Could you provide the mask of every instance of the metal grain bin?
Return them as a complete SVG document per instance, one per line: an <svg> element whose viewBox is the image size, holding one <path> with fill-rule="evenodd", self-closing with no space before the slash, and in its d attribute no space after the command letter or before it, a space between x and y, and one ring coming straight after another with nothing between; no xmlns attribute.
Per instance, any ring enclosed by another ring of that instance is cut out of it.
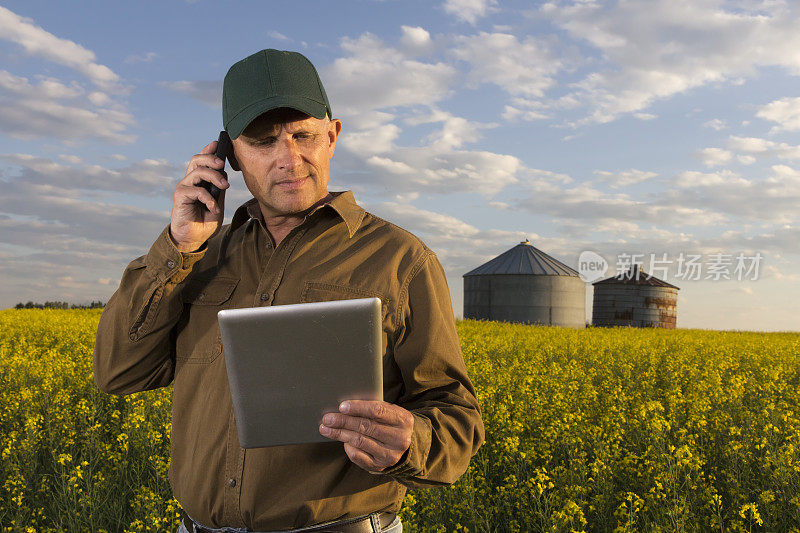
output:
<svg viewBox="0 0 800 533"><path fill-rule="evenodd" d="M464 318L584 328L586 324L585 313L586 284L579 276L578 272L536 248L527 240L464 275Z"/></svg>
<svg viewBox="0 0 800 533"><path fill-rule="evenodd" d="M594 290L592 322L594 326L612 327L616 326L657 327L671 329L676 328L677 308L677 292L680 288L649 275L640 269L639 265L634 265L628 271L593 283Z"/></svg>

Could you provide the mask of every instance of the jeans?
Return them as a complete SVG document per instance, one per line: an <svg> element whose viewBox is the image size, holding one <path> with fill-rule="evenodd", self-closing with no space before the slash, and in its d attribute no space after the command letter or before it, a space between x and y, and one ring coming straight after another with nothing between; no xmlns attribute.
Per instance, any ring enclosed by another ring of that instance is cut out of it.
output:
<svg viewBox="0 0 800 533"><path fill-rule="evenodd" d="M403 529L401 519L397 516L393 522L387 527L382 529L382 533L402 533ZM226 527L218 529L207 528L214 533L247 533L251 530L239 528L230 528ZM194 533L193 531L187 530L182 521L175 533ZM281 532L274 532L277 533L283 533Z"/></svg>

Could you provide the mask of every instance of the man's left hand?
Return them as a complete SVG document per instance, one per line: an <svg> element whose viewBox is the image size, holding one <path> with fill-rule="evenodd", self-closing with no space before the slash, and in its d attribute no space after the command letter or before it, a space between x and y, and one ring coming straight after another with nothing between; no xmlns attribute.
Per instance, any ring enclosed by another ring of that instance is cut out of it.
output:
<svg viewBox="0 0 800 533"><path fill-rule="evenodd" d="M397 405L381 401L349 400L341 403L339 407L339 413L328 413L324 415L323 422L319 428L320 434L331 439L343 442L345 451L352 462L366 470L374 472L381 471L396 464L410 446L414 422L411 412Z"/></svg>

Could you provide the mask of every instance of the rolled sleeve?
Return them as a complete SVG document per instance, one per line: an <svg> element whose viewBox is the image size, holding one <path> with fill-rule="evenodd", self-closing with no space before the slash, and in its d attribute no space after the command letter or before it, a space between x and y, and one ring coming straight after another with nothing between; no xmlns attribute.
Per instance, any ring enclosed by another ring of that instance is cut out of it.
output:
<svg viewBox="0 0 800 533"><path fill-rule="evenodd" d="M421 474L426 463L430 448L432 434L430 421L425 417L417 413L412 412L414 419L414 424L411 441L409 448L400 459L396 465L378 472L372 473L386 474L400 479L413 477Z"/></svg>
<svg viewBox="0 0 800 533"><path fill-rule="evenodd" d="M165 386L172 382L174 369L173 344L170 338L170 331L180 317L184 307L174 288L189 275L195 263L203 257L205 249L192 253L180 253L172 240L167 226L153 244L147 254L136 259L127 266L118 289L109 300L100 317L93 355L93 369L96 386L104 392L122 395Z"/></svg>
<svg viewBox="0 0 800 533"><path fill-rule="evenodd" d="M427 250L410 274L398 304L398 333L394 348L394 356L403 376L405 392L397 403L412 412L415 421L411 445L405 457L398 464L382 472L411 487L421 487L452 484L466 471L470 460L484 440L484 428L474 387L469 378L460 348L449 292L443 268L432 251Z"/></svg>

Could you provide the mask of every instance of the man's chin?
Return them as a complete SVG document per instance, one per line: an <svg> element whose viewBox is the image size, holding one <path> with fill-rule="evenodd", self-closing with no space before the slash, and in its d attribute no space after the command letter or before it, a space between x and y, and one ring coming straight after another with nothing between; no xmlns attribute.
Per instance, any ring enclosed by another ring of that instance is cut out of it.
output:
<svg viewBox="0 0 800 533"><path fill-rule="evenodd" d="M295 197L285 197L274 203L267 203L263 205L268 206L268 210L275 216L301 216L306 214L325 201L327 194L319 200L316 196L310 197L306 195L298 195Z"/></svg>

